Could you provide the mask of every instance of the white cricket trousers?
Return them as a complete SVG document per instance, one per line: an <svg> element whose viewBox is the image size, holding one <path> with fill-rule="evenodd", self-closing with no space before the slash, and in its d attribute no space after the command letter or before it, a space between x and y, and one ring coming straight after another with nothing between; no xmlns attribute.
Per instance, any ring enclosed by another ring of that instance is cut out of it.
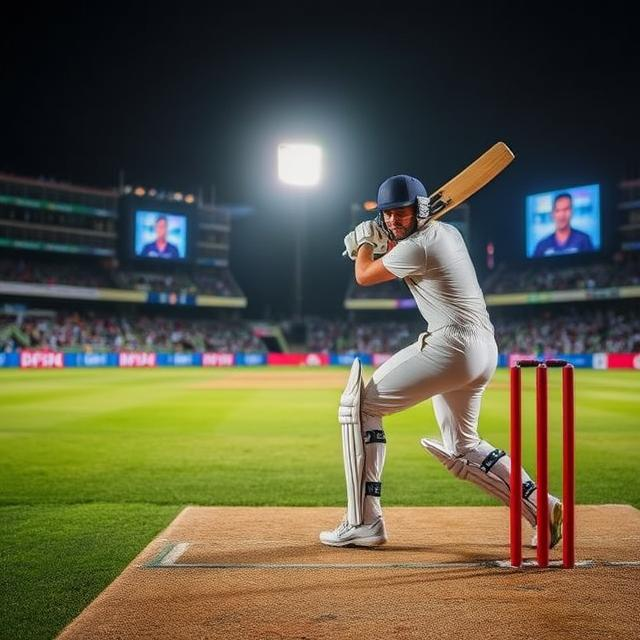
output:
<svg viewBox="0 0 640 640"><path fill-rule="evenodd" d="M460 455L480 442L477 432L482 393L494 374L497 364L498 350L493 333L485 330L451 325L434 331L420 334L418 341L396 353L376 370L365 389L362 401L362 428L365 445L365 480L367 488L364 512L364 523L371 522L382 513L380 503L380 480L384 464L386 441L382 427L382 416L399 412L432 397L434 411L445 447L454 455Z"/></svg>

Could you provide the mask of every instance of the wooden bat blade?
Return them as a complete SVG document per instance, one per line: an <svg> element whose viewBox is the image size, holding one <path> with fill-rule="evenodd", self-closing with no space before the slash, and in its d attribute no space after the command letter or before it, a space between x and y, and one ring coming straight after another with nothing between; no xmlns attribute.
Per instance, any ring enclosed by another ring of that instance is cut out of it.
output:
<svg viewBox="0 0 640 640"><path fill-rule="evenodd" d="M504 142L498 142L457 175L430 196L429 200L431 213L429 220L438 219L452 209L461 204L472 195L482 188L508 166L515 157L513 153Z"/></svg>

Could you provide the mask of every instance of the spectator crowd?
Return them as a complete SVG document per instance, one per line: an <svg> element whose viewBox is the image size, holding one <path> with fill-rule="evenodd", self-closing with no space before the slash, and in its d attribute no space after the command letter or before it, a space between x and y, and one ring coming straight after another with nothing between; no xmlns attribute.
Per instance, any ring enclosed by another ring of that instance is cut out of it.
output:
<svg viewBox="0 0 640 640"><path fill-rule="evenodd" d="M0 280L4 281L38 283L52 285L66 285L99 288L114 288L161 293L173 293L186 295L243 296L242 292L229 270L217 268L194 270L149 271L120 269L108 269L95 262L90 264L80 263L17 259L2 259L0 263Z"/></svg>
<svg viewBox="0 0 640 640"><path fill-rule="evenodd" d="M578 289L594 289L621 286L640 285L640 255L619 253L613 255L610 260L581 266L562 266L537 263L525 269L511 269L503 265L485 279L482 287L485 294L495 294L517 292L535 292Z"/></svg>
<svg viewBox="0 0 640 640"><path fill-rule="evenodd" d="M621 310L601 308L588 311L576 307L572 311L558 312L549 312L542 314L530 314L517 318L509 317L494 319L496 338L501 352L538 353L561 353L568 354L601 352L620 353L631 353L640 352L640 313L636 310Z"/></svg>
<svg viewBox="0 0 640 640"><path fill-rule="evenodd" d="M62 284L85 287L109 287L113 285L108 276L99 269L95 268L89 269L83 269L69 262L63 263L52 263L44 261L17 259L9 260L3 258L0 262L0 280L6 281L55 285Z"/></svg>
<svg viewBox="0 0 640 640"><path fill-rule="evenodd" d="M501 353L523 353L570 354L604 352L631 353L640 352L640 311L633 309L619 309L602 307L590 308L571 307L571 310L543 311L516 314L504 313L492 314L497 344ZM330 320L326 321L314 320L308 322L308 349L315 351L332 351L395 352L416 340L419 333L427 329L423 322L354 322Z"/></svg>
<svg viewBox="0 0 640 640"><path fill-rule="evenodd" d="M500 265L495 272L489 274L481 284L484 295L521 292L539 292L563 290L578 290L640 285L640 255L619 253L612 256L610 260L581 266L559 266L540 263L524 268L511 268L505 264ZM412 297L409 291L401 280L392 280L372 287L362 287L351 281L346 295L347 299L377 299L384 298L395 299Z"/></svg>
<svg viewBox="0 0 640 640"><path fill-rule="evenodd" d="M67 314L54 314L44 317L0 317L0 350L11 351L21 348L60 350L73 350L93 352L114 351L157 351L180 352L208 351L219 352L257 352L266 350L261 341L254 336L249 325L241 322L192 320L180 320L143 316L134 317L71 313Z"/></svg>
<svg viewBox="0 0 640 640"><path fill-rule="evenodd" d="M266 346L254 334L249 321L174 319L160 317L108 315L52 312L44 316L34 317L28 314L0 317L0 350L13 351L20 348L43 348L55 350L116 351L147 350L179 352L207 351L228 352L264 352ZM596 306L530 313L501 311L493 316L497 342L501 353L552 353L640 352L640 312L632 307L616 308ZM428 327L420 320L367 321L361 320L307 318L306 323L306 341L304 348L310 352L365 352L392 353L410 344Z"/></svg>
<svg viewBox="0 0 640 640"><path fill-rule="evenodd" d="M426 330L425 322L407 322L397 321L375 322L365 322L337 320L308 319L307 324L307 350L314 352L367 352L388 353L397 351L415 341L419 333Z"/></svg>

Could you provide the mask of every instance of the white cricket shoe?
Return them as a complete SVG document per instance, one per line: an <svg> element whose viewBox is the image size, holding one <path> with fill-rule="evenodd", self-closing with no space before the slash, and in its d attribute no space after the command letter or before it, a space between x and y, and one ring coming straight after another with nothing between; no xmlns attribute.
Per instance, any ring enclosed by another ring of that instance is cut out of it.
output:
<svg viewBox="0 0 640 640"><path fill-rule="evenodd" d="M562 503L556 498L550 495L549 513L550 527L549 548L551 549L555 547L562 538L562 522L563 518L562 509ZM531 544L532 549L537 547L537 531L534 526Z"/></svg>
<svg viewBox="0 0 640 640"><path fill-rule="evenodd" d="M338 527L331 531L322 531L319 536L321 542L326 545L339 547L351 545L355 546L370 547L378 546L383 544L387 541L387 537L383 518L381 517L372 523L355 526L350 525L345 518Z"/></svg>

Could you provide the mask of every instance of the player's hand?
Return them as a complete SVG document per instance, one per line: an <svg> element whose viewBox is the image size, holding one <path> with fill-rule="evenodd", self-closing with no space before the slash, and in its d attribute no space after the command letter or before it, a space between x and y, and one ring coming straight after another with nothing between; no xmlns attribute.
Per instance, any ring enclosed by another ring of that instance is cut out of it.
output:
<svg viewBox="0 0 640 640"><path fill-rule="evenodd" d="M359 247L365 244L370 244L373 248L374 255L384 255L387 251L388 238L381 227L373 221L365 221L357 225L355 229L345 236L344 241L346 249L346 253L353 261L356 258Z"/></svg>

